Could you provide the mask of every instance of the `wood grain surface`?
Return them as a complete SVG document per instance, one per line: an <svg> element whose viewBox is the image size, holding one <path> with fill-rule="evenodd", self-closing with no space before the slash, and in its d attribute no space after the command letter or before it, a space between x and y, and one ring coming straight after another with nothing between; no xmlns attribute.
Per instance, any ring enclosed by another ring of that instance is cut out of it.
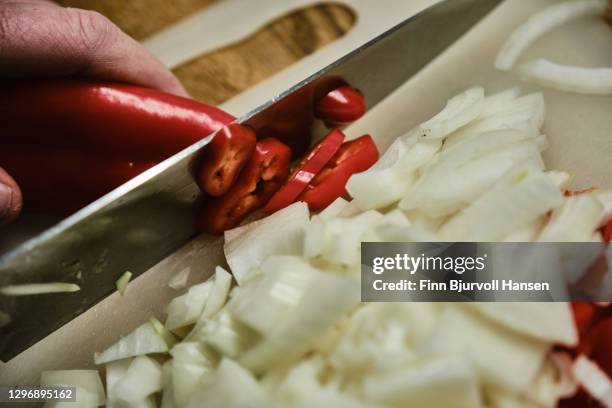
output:
<svg viewBox="0 0 612 408"><path fill-rule="evenodd" d="M201 56L175 69L175 73L194 98L215 105L223 102L272 75L348 32L355 22L355 17L350 9L343 6L325 3L297 11L272 22L244 41ZM195 12L212 4L217 0L58 0L61 5L95 10L105 15L127 33L136 39L141 40Z"/></svg>

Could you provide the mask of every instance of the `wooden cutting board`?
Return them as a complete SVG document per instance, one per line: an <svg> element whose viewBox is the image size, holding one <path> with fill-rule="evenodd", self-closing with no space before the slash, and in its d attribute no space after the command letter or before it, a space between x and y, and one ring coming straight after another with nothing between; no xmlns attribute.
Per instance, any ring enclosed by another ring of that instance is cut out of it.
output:
<svg viewBox="0 0 612 408"><path fill-rule="evenodd" d="M350 9L340 5L322 3L297 11L273 21L245 40L238 43L201 56L178 67L174 71L193 97L204 102L217 105L249 88L348 32L355 22L355 18ZM98 11L106 16L128 34L140 41L182 19L213 4L219 0L178 0L174 1L158 0L59 0L61 5Z"/></svg>

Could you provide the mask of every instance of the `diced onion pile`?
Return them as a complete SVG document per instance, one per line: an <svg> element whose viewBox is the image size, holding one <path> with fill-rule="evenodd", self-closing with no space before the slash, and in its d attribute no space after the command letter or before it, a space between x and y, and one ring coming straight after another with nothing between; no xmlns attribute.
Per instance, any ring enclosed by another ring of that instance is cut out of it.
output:
<svg viewBox="0 0 612 408"><path fill-rule="evenodd" d="M572 0L555 4L533 15L513 32L502 47L495 62L495 67L500 70L505 71L511 70L517 62L521 54L538 38L545 33L574 19L589 16L602 16L606 8L607 0ZM564 91L587 94L612 94L612 67L596 68L589 68L566 65L553 62L546 59L539 59L519 65L518 72L523 80Z"/></svg>
<svg viewBox="0 0 612 408"><path fill-rule="evenodd" d="M365 241L586 241L602 239L596 231L610 207L610 192L594 191L567 198L563 193L569 174L545 170L540 152L549 144L542 130L545 108L541 94L522 95L515 89L488 96L477 86L451 99L443 112L397 139L374 167L351 178L347 186L353 201L339 200L311 218L304 203L296 203L268 217L226 233L225 254L237 284L231 288L231 275L219 266L211 280L191 287L169 304L165 325L152 319L94 357L96 363L106 365L106 397L92 379L75 384L92 396L74 407L93 407L105 402L110 407L223 407L467 407L555 407L559 399L576 391L571 362L562 365L552 352L553 345L576 346L578 339L570 307L565 303L360 303L360 242ZM605 397L600 377L586 381Z"/></svg>

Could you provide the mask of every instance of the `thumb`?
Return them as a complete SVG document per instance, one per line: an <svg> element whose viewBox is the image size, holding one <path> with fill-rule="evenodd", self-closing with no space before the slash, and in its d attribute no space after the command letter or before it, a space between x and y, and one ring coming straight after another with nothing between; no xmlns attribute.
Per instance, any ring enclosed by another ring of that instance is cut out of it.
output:
<svg viewBox="0 0 612 408"><path fill-rule="evenodd" d="M22 206L22 197L20 189L14 180L0 167L0 225L8 223L14 220L18 215Z"/></svg>

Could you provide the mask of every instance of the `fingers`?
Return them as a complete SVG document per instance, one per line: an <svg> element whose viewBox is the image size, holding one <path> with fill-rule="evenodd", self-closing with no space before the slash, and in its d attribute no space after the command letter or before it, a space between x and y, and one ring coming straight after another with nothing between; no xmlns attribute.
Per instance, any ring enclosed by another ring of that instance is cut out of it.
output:
<svg viewBox="0 0 612 408"><path fill-rule="evenodd" d="M128 36L101 14L90 11L61 7L42 1L23 0L16 2L8 2L0 5L0 76L6 77L59 76L80 76L103 80L125 82L153 88L183 96L188 95L175 76L137 42Z"/></svg>
<svg viewBox="0 0 612 408"><path fill-rule="evenodd" d="M22 197L21 192L15 181L0 167L0 225L5 224L15 219L21 210L22 204Z"/></svg>

